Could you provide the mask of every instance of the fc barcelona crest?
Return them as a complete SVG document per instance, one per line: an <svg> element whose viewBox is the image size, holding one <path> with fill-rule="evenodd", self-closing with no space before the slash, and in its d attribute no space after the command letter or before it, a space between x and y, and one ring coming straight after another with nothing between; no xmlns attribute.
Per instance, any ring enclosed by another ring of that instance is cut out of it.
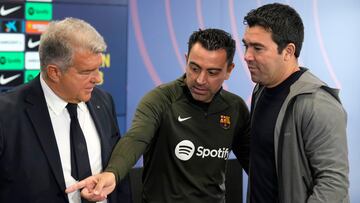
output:
<svg viewBox="0 0 360 203"><path fill-rule="evenodd" d="M230 128L231 121L230 120L230 116L222 115L220 115L220 125L223 127L221 128L228 129Z"/></svg>

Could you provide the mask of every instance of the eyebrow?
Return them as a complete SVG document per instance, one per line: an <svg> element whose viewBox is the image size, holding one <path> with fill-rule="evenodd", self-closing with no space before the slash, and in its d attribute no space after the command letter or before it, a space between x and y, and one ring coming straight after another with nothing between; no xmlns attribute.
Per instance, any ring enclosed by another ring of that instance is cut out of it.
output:
<svg viewBox="0 0 360 203"><path fill-rule="evenodd" d="M190 60L189 65L193 65L201 69L202 69L202 67L196 63L192 61L191 62ZM216 67L211 67L207 69L208 71L211 70L222 70L222 68Z"/></svg>
<svg viewBox="0 0 360 203"><path fill-rule="evenodd" d="M193 65L198 67L201 68L201 66L196 63L192 61L191 62L190 60L189 65Z"/></svg>
<svg viewBox="0 0 360 203"><path fill-rule="evenodd" d="M243 38L242 40L243 44L253 46L258 46L265 47L263 44L255 42L256 43L247 43Z"/></svg>
<svg viewBox="0 0 360 203"><path fill-rule="evenodd" d="M99 68L92 68L90 69L86 67L80 67L85 69L80 70L77 70L77 72L82 73L87 72L91 72L96 70L97 69Z"/></svg>

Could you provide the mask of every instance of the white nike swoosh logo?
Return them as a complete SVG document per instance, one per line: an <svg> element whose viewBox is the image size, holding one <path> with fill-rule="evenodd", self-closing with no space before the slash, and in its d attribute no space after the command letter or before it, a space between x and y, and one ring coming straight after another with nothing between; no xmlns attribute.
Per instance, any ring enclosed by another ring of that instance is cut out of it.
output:
<svg viewBox="0 0 360 203"><path fill-rule="evenodd" d="M20 77L21 74L14 75L7 78L4 78L4 77L3 73L0 77L0 85L5 85L16 79L16 78Z"/></svg>
<svg viewBox="0 0 360 203"><path fill-rule="evenodd" d="M38 41L33 42L31 37L28 42L28 47L31 49L37 47L35 46L39 46L40 42L40 40Z"/></svg>
<svg viewBox="0 0 360 203"><path fill-rule="evenodd" d="M21 7L22 6L17 6L12 8L6 9L5 9L4 5L3 5L0 10L0 15L2 16L6 16L20 9Z"/></svg>
<svg viewBox="0 0 360 203"><path fill-rule="evenodd" d="M181 122L185 121L193 117L180 118L182 117L178 116L178 121Z"/></svg>

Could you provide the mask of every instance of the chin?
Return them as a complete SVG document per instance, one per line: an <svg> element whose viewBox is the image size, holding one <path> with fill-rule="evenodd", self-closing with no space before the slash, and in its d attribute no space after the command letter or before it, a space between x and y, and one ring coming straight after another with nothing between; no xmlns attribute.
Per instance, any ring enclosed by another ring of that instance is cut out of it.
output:
<svg viewBox="0 0 360 203"><path fill-rule="evenodd" d="M196 101L205 102L203 103L208 103L209 101L209 99L205 96L193 96L193 97Z"/></svg>
<svg viewBox="0 0 360 203"><path fill-rule="evenodd" d="M257 78L251 77L251 80L255 83L259 83L259 80Z"/></svg>
<svg viewBox="0 0 360 203"><path fill-rule="evenodd" d="M86 102L90 100L91 98L91 94L84 96L80 98L82 100L80 101Z"/></svg>

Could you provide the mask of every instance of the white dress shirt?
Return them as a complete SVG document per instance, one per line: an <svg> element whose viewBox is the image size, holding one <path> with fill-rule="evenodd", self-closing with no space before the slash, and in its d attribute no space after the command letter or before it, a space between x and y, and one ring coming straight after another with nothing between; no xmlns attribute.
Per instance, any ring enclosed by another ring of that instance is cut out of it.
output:
<svg viewBox="0 0 360 203"><path fill-rule="evenodd" d="M41 74L40 80L49 112L60 156L62 168L66 186L67 187L77 182L71 175L71 166L70 143L70 117L66 108L67 102L63 100L53 92L43 79ZM78 103L77 114L78 112L78 119L86 141L92 174L96 174L102 172L102 167L101 148L100 139L93 120L87 106L84 102ZM81 203L80 192L78 191L68 194L69 202L72 203ZM107 199L101 202L103 203L107 203Z"/></svg>

